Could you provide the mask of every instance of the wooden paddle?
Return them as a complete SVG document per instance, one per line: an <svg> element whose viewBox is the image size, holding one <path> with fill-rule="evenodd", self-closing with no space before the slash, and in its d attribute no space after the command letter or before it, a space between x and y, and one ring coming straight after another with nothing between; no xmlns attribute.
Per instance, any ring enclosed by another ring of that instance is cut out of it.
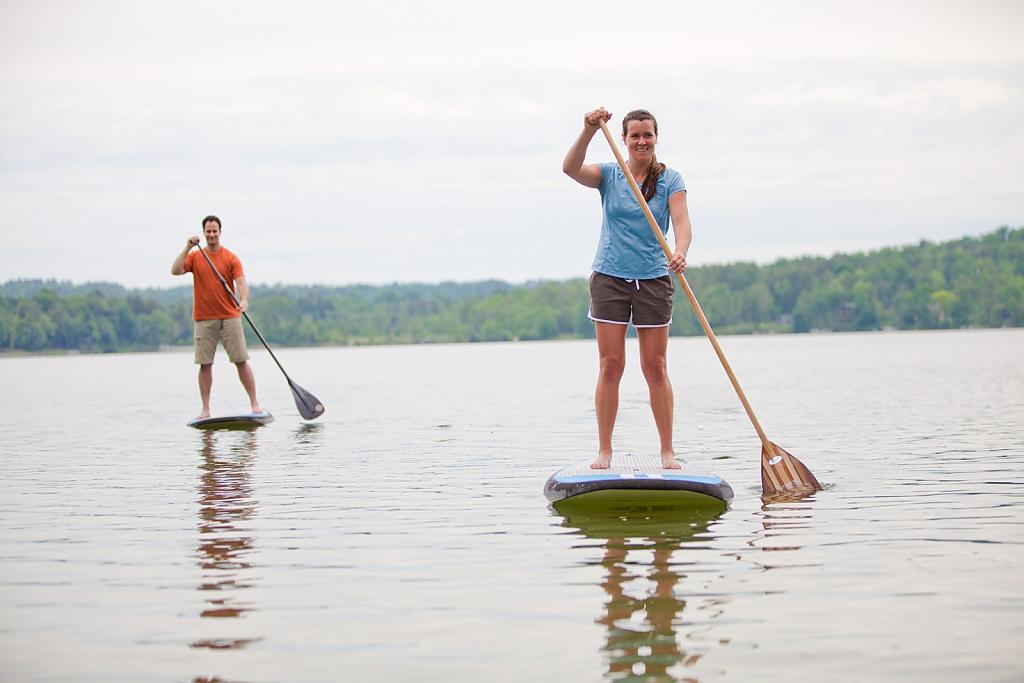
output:
<svg viewBox="0 0 1024 683"><path fill-rule="evenodd" d="M675 273L703 329L706 334L762 443L761 460L761 474L763 495L772 495L782 493L809 493L823 488L807 467L795 457L768 439L738 382L691 288L682 273ZM604 121L600 121L600 127L649 223L667 258L671 261L673 254L628 166Z"/></svg>
<svg viewBox="0 0 1024 683"><path fill-rule="evenodd" d="M298 411L304 419L311 420L321 416L325 409L324 405L312 394L298 385L290 378L264 338L246 312L242 311L243 316L265 347L285 377L292 392ZM240 303L234 292L204 250L199 246L200 252L236 305L240 310Z"/></svg>

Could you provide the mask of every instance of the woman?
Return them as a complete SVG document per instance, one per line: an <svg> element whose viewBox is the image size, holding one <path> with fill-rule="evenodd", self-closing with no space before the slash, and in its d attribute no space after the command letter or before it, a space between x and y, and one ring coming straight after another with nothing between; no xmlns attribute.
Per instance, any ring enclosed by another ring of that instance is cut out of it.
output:
<svg viewBox="0 0 1024 683"><path fill-rule="evenodd" d="M595 325L601 366L595 396L599 438L599 455L590 467L597 469L609 468L612 456L612 434L618 407L619 384L625 365L625 336L630 321L636 327L640 350L641 367L649 389L651 407L659 435L661 461L664 468L679 469L672 446L673 394L667 371L666 353L672 306L673 283L669 271L680 273L686 268L686 254L692 238L682 175L657 161L655 153L658 131L656 118L645 110L635 110L623 117L623 139L628 151L627 167L641 189L662 231L667 234L669 217L672 224L675 249L672 258L667 260L618 164L584 164L587 147L603 121L608 122L612 115L601 107L584 115L584 127L563 161L563 171L580 184L600 190L603 212L601 235L590 281L591 305L589 315Z"/></svg>

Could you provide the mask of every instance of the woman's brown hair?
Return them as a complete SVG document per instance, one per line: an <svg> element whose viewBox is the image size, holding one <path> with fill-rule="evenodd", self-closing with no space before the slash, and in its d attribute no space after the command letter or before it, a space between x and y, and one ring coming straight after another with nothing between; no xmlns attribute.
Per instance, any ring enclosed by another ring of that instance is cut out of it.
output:
<svg viewBox="0 0 1024 683"><path fill-rule="evenodd" d="M646 201L650 201L654 197L657 187L657 182L666 168L665 164L657 162L656 155L652 155L652 159L651 164L646 172L644 181L641 187L641 191ZM643 121L650 120L653 124L655 135L658 135L658 125L655 117L648 110L638 109L630 112L623 118L622 125L623 136L625 139L629 121Z"/></svg>

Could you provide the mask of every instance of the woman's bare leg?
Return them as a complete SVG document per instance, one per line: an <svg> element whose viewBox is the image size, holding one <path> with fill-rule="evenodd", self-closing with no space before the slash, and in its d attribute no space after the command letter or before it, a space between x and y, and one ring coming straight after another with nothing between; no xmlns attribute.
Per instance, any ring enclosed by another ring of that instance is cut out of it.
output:
<svg viewBox="0 0 1024 683"><path fill-rule="evenodd" d="M650 402L660 441L660 454L663 467L677 470L680 465L676 462L672 443L673 427L674 395L667 371L666 355L669 327L641 328L637 330L640 349L641 367L649 388Z"/></svg>
<svg viewBox="0 0 1024 683"><path fill-rule="evenodd" d="M595 406L598 425L599 447L598 457L590 467L597 469L609 468L612 456L612 435L616 418L619 400L619 386L625 364L625 341L627 325L595 322L596 335L598 344L600 370L595 395Z"/></svg>

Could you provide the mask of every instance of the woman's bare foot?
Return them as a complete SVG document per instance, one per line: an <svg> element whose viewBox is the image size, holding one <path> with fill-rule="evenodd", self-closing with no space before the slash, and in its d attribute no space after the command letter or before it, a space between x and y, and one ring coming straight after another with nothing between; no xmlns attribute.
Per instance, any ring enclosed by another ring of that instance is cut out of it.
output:
<svg viewBox="0 0 1024 683"><path fill-rule="evenodd" d="M199 420L206 419L210 417L210 413L209 409L205 409L201 411L201 412L195 419L195 420Z"/></svg>
<svg viewBox="0 0 1024 683"><path fill-rule="evenodd" d="M589 466L593 469L606 469L610 467L610 465L612 456L611 452L606 454L599 454L598 458Z"/></svg>
<svg viewBox="0 0 1024 683"><path fill-rule="evenodd" d="M661 456L662 467L666 469L681 469L680 464L676 461L674 453L662 453Z"/></svg>
<svg viewBox="0 0 1024 683"><path fill-rule="evenodd" d="M258 403L253 403L255 404L251 404L251 410L253 414L260 414L264 411L262 409Z"/></svg>

